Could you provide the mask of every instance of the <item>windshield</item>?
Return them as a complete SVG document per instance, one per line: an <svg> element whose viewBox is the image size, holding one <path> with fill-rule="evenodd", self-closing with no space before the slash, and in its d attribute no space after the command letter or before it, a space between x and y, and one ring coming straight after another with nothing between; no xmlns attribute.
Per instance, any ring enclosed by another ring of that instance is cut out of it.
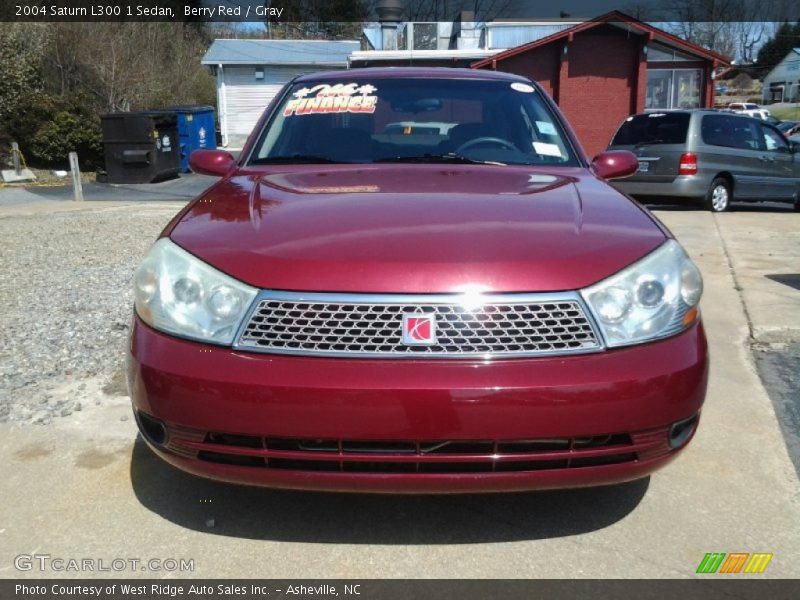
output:
<svg viewBox="0 0 800 600"><path fill-rule="evenodd" d="M413 162L458 162L500 164L549 164L578 166L577 161L560 125L534 87L520 82L470 79L354 78L342 83L299 82L292 87L265 127L250 159L251 164Z"/></svg>

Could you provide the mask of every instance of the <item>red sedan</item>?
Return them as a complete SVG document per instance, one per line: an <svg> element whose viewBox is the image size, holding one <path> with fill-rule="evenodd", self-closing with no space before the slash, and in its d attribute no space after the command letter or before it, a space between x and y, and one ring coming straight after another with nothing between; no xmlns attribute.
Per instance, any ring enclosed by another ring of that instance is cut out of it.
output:
<svg viewBox="0 0 800 600"><path fill-rule="evenodd" d="M365 69L301 76L286 86L269 106L238 160L221 151L197 151L190 159L195 172L219 175L222 179L175 216L135 274L135 311L128 363L129 387L141 435L161 458L191 473L224 481L295 489L402 493L508 491L608 484L642 477L671 460L691 440L697 426L707 384L707 346L697 306L702 292L701 274L672 235L650 214L604 181L631 174L638 165L630 152L605 152L590 162L555 104L537 84L514 75L460 69Z"/></svg>

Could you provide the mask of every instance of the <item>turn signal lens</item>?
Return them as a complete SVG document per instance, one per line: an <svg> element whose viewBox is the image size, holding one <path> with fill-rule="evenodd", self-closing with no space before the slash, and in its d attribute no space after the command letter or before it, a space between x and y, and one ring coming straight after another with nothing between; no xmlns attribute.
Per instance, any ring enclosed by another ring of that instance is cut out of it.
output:
<svg viewBox="0 0 800 600"><path fill-rule="evenodd" d="M679 162L679 175L696 175L698 168L697 155L691 152L686 152L681 155Z"/></svg>

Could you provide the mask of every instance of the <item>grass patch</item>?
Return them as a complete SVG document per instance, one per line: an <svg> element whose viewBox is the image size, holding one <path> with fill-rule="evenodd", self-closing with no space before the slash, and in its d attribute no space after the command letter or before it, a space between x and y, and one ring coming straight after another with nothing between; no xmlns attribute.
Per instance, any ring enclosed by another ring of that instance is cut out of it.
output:
<svg viewBox="0 0 800 600"><path fill-rule="evenodd" d="M787 120L800 121L800 106L793 106L791 107L782 107L773 109L769 107L767 107L770 112L770 114L782 120Z"/></svg>

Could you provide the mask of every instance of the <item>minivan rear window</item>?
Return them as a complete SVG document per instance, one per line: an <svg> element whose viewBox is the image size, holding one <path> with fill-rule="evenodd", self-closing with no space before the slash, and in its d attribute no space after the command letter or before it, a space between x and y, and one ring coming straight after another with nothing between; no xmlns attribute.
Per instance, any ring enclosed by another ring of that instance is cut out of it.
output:
<svg viewBox="0 0 800 600"><path fill-rule="evenodd" d="M642 144L684 144L686 140L690 114L683 112L665 112L636 115L627 118L619 128L612 141L611 146L624 146Z"/></svg>

